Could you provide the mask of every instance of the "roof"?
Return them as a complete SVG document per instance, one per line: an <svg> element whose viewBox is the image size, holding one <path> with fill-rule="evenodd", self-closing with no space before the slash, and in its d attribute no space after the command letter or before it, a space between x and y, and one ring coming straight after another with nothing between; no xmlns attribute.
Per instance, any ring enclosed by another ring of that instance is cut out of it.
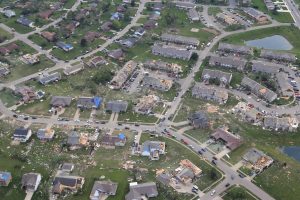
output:
<svg viewBox="0 0 300 200"><path fill-rule="evenodd" d="M172 87L173 83L173 81L169 79L162 79L158 77L150 76L145 76L143 79L143 85L148 87L163 91L167 91Z"/></svg>
<svg viewBox="0 0 300 200"><path fill-rule="evenodd" d="M119 184L111 181L95 181L91 192L90 197L97 197L101 196L101 192L102 193L109 195L115 195L117 190L118 185Z"/></svg>
<svg viewBox="0 0 300 200"><path fill-rule="evenodd" d="M193 88L192 91L192 95L197 98L203 98L203 99L215 101L221 104L223 104L227 102L228 98L228 92L218 87L212 87L205 85L201 83L197 83Z"/></svg>
<svg viewBox="0 0 300 200"><path fill-rule="evenodd" d="M193 9L189 9L188 13L188 17L192 20L199 20L200 19L199 14L196 9L192 8Z"/></svg>
<svg viewBox="0 0 300 200"><path fill-rule="evenodd" d="M289 75L283 72L280 72L276 74L277 84L278 82L279 89L283 96L292 96L294 95L294 91L293 88L289 82L288 76Z"/></svg>
<svg viewBox="0 0 300 200"><path fill-rule="evenodd" d="M100 97L80 97L77 101L77 105L78 107L87 108L99 108L102 102L102 98Z"/></svg>
<svg viewBox="0 0 300 200"><path fill-rule="evenodd" d="M10 180L12 177L11 173L10 172L6 172L0 171L0 181L5 181L5 182Z"/></svg>
<svg viewBox="0 0 300 200"><path fill-rule="evenodd" d="M156 70L160 70L168 72L177 73L183 72L182 71L182 66L179 65L175 63L170 63L159 60L146 60L143 64L144 67Z"/></svg>
<svg viewBox="0 0 300 200"><path fill-rule="evenodd" d="M55 72L51 74L44 73L43 75L39 77L39 82L44 85L48 84L54 81L62 79L61 78L61 74L59 72Z"/></svg>
<svg viewBox="0 0 300 200"><path fill-rule="evenodd" d="M296 55L292 54L293 53L280 52L269 50L262 49L261 52L260 57L270 59L278 60L282 60L290 62L295 62L297 59Z"/></svg>
<svg viewBox="0 0 300 200"><path fill-rule="evenodd" d="M261 72L270 74L274 74L278 73L281 69L285 68L285 66L271 62L261 61L257 60L253 60L252 63L252 71L257 72Z"/></svg>
<svg viewBox="0 0 300 200"><path fill-rule="evenodd" d="M38 173L27 173L23 175L22 178L21 183L23 188L24 187L36 187L36 184L39 184L38 179L42 176Z"/></svg>
<svg viewBox="0 0 300 200"><path fill-rule="evenodd" d="M62 167L61 165L61 170L65 171L70 172L74 169L74 164L72 163L63 163Z"/></svg>
<svg viewBox="0 0 300 200"><path fill-rule="evenodd" d="M10 73L10 70L8 68L4 67L0 67L0 77L4 76Z"/></svg>
<svg viewBox="0 0 300 200"><path fill-rule="evenodd" d="M161 39L162 41L171 42L182 44L198 46L200 42L197 38L181 36L179 35L177 35L165 33L161 35Z"/></svg>
<svg viewBox="0 0 300 200"><path fill-rule="evenodd" d="M15 137L22 138L26 138L26 137L28 134L30 130L31 129L23 128L18 128L16 129L15 130L13 136Z"/></svg>
<svg viewBox="0 0 300 200"><path fill-rule="evenodd" d="M196 112L190 115L188 118L193 124L193 125L197 127L200 126L207 126L209 122L209 120L207 114L204 112L199 111L197 112Z"/></svg>
<svg viewBox="0 0 300 200"><path fill-rule="evenodd" d="M67 144L72 145L79 145L80 143L80 134L78 132L74 131L73 131L68 135Z"/></svg>
<svg viewBox="0 0 300 200"><path fill-rule="evenodd" d="M165 185L169 185L170 181L172 177L169 173L163 173L159 174L156 178L156 180Z"/></svg>
<svg viewBox="0 0 300 200"><path fill-rule="evenodd" d="M119 100L120 101L109 101L106 105L106 110L108 110L114 112L124 112L126 111L128 106L128 102L127 101L123 101Z"/></svg>
<svg viewBox="0 0 300 200"><path fill-rule="evenodd" d="M135 200L140 199L143 197L141 196L152 197L156 197L158 194L157 188L155 183L153 182L150 182L146 183L132 185L130 186L130 190L128 194L125 196L125 200Z"/></svg>
<svg viewBox="0 0 300 200"><path fill-rule="evenodd" d="M23 16L19 18L18 17L17 22L25 26L31 26L33 22L27 18Z"/></svg>
<svg viewBox="0 0 300 200"><path fill-rule="evenodd" d="M252 49L250 47L238 45L231 44L225 43L220 42L218 48L218 50L222 51L226 51L238 53L247 54L252 54Z"/></svg>
<svg viewBox="0 0 300 200"><path fill-rule="evenodd" d="M39 129L37 132L37 137L40 139L52 139L54 135L55 131L52 129Z"/></svg>
<svg viewBox="0 0 300 200"><path fill-rule="evenodd" d="M116 135L112 136L112 135L105 134L101 139L101 143L105 145L114 146L117 144L115 143L125 143L126 141L126 136L123 134Z"/></svg>
<svg viewBox="0 0 300 200"><path fill-rule="evenodd" d="M209 65L214 66L221 66L231 68L236 68L236 69L241 71L244 70L245 67L247 62L246 60L236 57L230 57L232 56L227 57L223 57L215 55L210 56Z"/></svg>
<svg viewBox="0 0 300 200"><path fill-rule="evenodd" d="M244 86L249 87L250 90L257 95L261 97L270 102L274 101L277 97L277 94L271 90L263 86L257 82L247 77L244 77L242 80L241 84Z"/></svg>
<svg viewBox="0 0 300 200"><path fill-rule="evenodd" d="M218 129L210 136L217 140L221 140L220 139L226 142L226 146L230 149L233 150L240 146L242 143L242 139L239 137L229 132L222 129Z"/></svg>
<svg viewBox="0 0 300 200"><path fill-rule="evenodd" d="M124 53L122 50L123 49L114 49L116 50L111 50L108 54L108 56L115 59L119 59L123 57Z"/></svg>
<svg viewBox="0 0 300 200"><path fill-rule="evenodd" d="M192 55L192 51L189 51L184 49L180 49L170 46L163 46L155 44L155 45L152 46L152 53L156 55L160 55L165 57L169 57L186 60L190 60L190 59Z"/></svg>
<svg viewBox="0 0 300 200"><path fill-rule="evenodd" d="M137 39L133 37L129 37L129 38L124 39L120 41L120 44L128 48L133 47L137 41Z"/></svg>
<svg viewBox="0 0 300 200"><path fill-rule="evenodd" d="M261 12L255 9L250 7L245 7L247 8L243 8L243 11L249 15L257 20L259 20L261 18L266 18L266 15L265 15Z"/></svg>
<svg viewBox="0 0 300 200"><path fill-rule="evenodd" d="M63 96L52 96L50 104L53 106L63 106L61 107L69 106L71 103L72 99L71 97Z"/></svg>
<svg viewBox="0 0 300 200"><path fill-rule="evenodd" d="M212 79L210 78L218 79L224 84L229 84L231 82L232 74L227 72L225 72L218 70L204 69L202 73L202 79L205 80Z"/></svg>

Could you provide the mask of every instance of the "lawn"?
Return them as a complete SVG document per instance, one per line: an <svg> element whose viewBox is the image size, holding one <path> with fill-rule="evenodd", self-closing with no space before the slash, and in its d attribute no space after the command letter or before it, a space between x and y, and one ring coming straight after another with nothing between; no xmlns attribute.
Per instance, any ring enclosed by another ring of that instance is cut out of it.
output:
<svg viewBox="0 0 300 200"><path fill-rule="evenodd" d="M44 38L38 34L33 34L29 36L28 39L29 39L38 45L42 47L42 48L47 50L52 48L53 46L53 44L49 42Z"/></svg>
<svg viewBox="0 0 300 200"><path fill-rule="evenodd" d="M3 39L3 41L11 39L13 37L11 33L10 35L10 33L6 31L1 28L0 29L0 37L2 41ZM0 42L1 44L1 40Z"/></svg>
<svg viewBox="0 0 300 200"><path fill-rule="evenodd" d="M289 13L284 13L276 12L268 11L268 10L263 0L252 0L252 7L253 7L265 13L266 13L271 16L271 17L279 22L286 23L292 23L294 22L293 19Z"/></svg>
<svg viewBox="0 0 300 200"><path fill-rule="evenodd" d="M22 77L24 77L43 70L47 68L53 67L55 64L54 62L49 59L44 55L41 55L39 56L40 62L33 65L23 63L23 62L18 59L18 56L14 55L10 55L9 57L8 55L9 60L11 63L10 69L11 73L8 75L0 79L1 81L1 79L5 82L16 80Z"/></svg>
<svg viewBox="0 0 300 200"><path fill-rule="evenodd" d="M223 198L221 199L228 200L257 200L257 198L256 198L250 193L249 192L246 188L239 186L233 186L227 190L225 195L221 197Z"/></svg>
<svg viewBox="0 0 300 200"><path fill-rule="evenodd" d="M51 97L49 97L45 99L47 100L40 101L36 101L31 103L25 104L22 105L17 108L17 111L21 111L19 112L32 115L40 115L47 116L51 116L51 113L48 112L51 107L50 104Z"/></svg>
<svg viewBox="0 0 300 200"><path fill-rule="evenodd" d="M208 15L211 15L216 16L217 14L222 12L221 8L217 7L209 7L208 10Z"/></svg>
<svg viewBox="0 0 300 200"><path fill-rule="evenodd" d="M250 40L259 39L270 36L275 35L280 35L284 37L293 45L293 49L290 52L295 54L299 56L300 54L300 42L298 38L299 38L300 31L299 29L292 26L282 26L278 27L275 27L260 29L259 30L247 31L243 33L237 34L232 35L227 37L222 40L224 42L244 45L245 43L243 42Z"/></svg>
<svg viewBox="0 0 300 200"><path fill-rule="evenodd" d="M14 105L19 101L21 97L15 95L12 90L4 88L4 89L0 91L0 98L3 103L6 107L10 107Z"/></svg>
<svg viewBox="0 0 300 200"><path fill-rule="evenodd" d="M207 129L193 129L191 130L185 131L185 134L188 136L190 136L195 139L201 143L203 143L208 140L210 135L212 132L211 130Z"/></svg>

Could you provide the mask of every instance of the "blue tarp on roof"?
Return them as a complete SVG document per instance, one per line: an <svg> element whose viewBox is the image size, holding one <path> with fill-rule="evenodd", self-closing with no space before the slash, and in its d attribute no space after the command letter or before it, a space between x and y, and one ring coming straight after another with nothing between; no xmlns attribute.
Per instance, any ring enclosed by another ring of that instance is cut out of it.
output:
<svg viewBox="0 0 300 200"><path fill-rule="evenodd" d="M102 102L102 98L101 97L97 97L97 96L93 98L94 104L96 108L99 108Z"/></svg>
<svg viewBox="0 0 300 200"><path fill-rule="evenodd" d="M9 172L0 172L0 176L2 180L7 181L11 178L11 173Z"/></svg>
<svg viewBox="0 0 300 200"><path fill-rule="evenodd" d="M126 138L125 134L121 133L118 135L119 139L124 140Z"/></svg>

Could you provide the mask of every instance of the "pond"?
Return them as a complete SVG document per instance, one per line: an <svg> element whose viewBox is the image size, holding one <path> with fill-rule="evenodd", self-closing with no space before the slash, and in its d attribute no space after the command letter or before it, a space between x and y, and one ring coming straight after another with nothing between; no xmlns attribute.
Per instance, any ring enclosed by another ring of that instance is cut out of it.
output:
<svg viewBox="0 0 300 200"><path fill-rule="evenodd" d="M280 35L274 35L272 36L263 38L254 40L245 41L245 44L248 46L252 47L268 49L275 50L291 50L293 47L288 40L284 37Z"/></svg>
<svg viewBox="0 0 300 200"><path fill-rule="evenodd" d="M287 147L283 147L282 152L283 150L283 154L284 153L290 157L293 158L299 162L300 162L300 146L289 146Z"/></svg>

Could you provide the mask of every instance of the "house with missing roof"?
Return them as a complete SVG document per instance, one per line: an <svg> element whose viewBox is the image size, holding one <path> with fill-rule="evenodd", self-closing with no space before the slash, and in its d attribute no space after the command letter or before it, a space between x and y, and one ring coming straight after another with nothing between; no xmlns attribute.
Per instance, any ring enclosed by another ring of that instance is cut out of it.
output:
<svg viewBox="0 0 300 200"><path fill-rule="evenodd" d="M164 72L178 74L182 72L182 66L179 65L175 63L170 63L158 60L147 60L143 63L143 67L146 68L153 70L157 70L164 71Z"/></svg>
<svg viewBox="0 0 300 200"><path fill-rule="evenodd" d="M253 52L252 48L248 47L249 46L237 45L231 44L220 42L217 50L219 51L233 53L249 55L252 55L253 53Z"/></svg>
<svg viewBox="0 0 300 200"><path fill-rule="evenodd" d="M159 97L154 95L146 95L148 96L143 96L143 97L139 99L139 101L135 107L135 109L134 107L135 112L142 114L149 114L152 110L153 108L159 100Z"/></svg>
<svg viewBox="0 0 300 200"><path fill-rule="evenodd" d="M111 101L107 102L106 107L106 111L109 111L115 113L125 112L127 111L128 103L127 101L118 100L116 101Z"/></svg>
<svg viewBox="0 0 300 200"><path fill-rule="evenodd" d="M258 23L261 24L265 24L269 22L268 17L263 13L258 10L251 7L244 7L246 8L242 8L243 12L245 13L253 19Z"/></svg>
<svg viewBox="0 0 300 200"><path fill-rule="evenodd" d="M77 101L77 108L84 109L99 109L99 106L100 108L102 102L102 98L100 97L94 96L96 97L79 97Z"/></svg>
<svg viewBox="0 0 300 200"><path fill-rule="evenodd" d="M91 58L88 62L84 63L89 67L98 67L106 64L107 63L105 59L104 58L100 56L98 56Z"/></svg>
<svg viewBox="0 0 300 200"><path fill-rule="evenodd" d="M288 74L283 72L278 72L280 73L277 73L275 77L276 77L278 87L278 91L280 95L281 94L284 97L292 97L294 95L294 91L292 86L289 82Z"/></svg>
<svg viewBox="0 0 300 200"><path fill-rule="evenodd" d="M13 139L16 141L23 142L27 142L32 135L32 133L31 129L23 128L19 128L15 129L15 130L13 134Z"/></svg>
<svg viewBox="0 0 300 200"><path fill-rule="evenodd" d="M63 96L52 96L50 103L51 106L54 107L66 107L70 106L72 99L71 97Z"/></svg>
<svg viewBox="0 0 300 200"><path fill-rule="evenodd" d="M244 102L239 102L233 109L234 112L239 115L242 119L243 120L250 123L256 124L262 121L263 119L263 114L255 108Z"/></svg>
<svg viewBox="0 0 300 200"><path fill-rule="evenodd" d="M24 189L29 192L33 192L36 191L40 183L42 178L41 174L37 173L34 173L30 172L32 173L27 173L22 176L21 183L21 188Z"/></svg>
<svg viewBox="0 0 300 200"><path fill-rule="evenodd" d="M14 92L16 95L21 96L21 101L23 101L25 103L31 102L37 99L37 97L36 93L33 88L26 86L19 86L21 87L17 87Z"/></svg>
<svg viewBox="0 0 300 200"><path fill-rule="evenodd" d="M185 160L181 160L178 168L175 169L175 173L174 178L184 184L191 184L195 179L200 177L202 173L202 170L189 160L187 159L183 159Z"/></svg>
<svg viewBox="0 0 300 200"><path fill-rule="evenodd" d="M0 171L0 186L8 186L9 184L12 180L12 176L10 172L6 172Z"/></svg>
<svg viewBox="0 0 300 200"><path fill-rule="evenodd" d="M152 47L152 54L160 56L172 58L177 59L186 60L190 60L190 59L192 55L192 51L187 50L182 48L177 48L172 46L164 45L154 44Z"/></svg>
<svg viewBox="0 0 300 200"><path fill-rule="evenodd" d="M38 55L24 54L26 55L21 56L19 59L24 63L29 65L33 65L39 63L40 60L39 59Z"/></svg>
<svg viewBox="0 0 300 200"><path fill-rule="evenodd" d="M146 199L150 199L158 196L158 193L156 183L152 182L138 184L137 182L134 182L129 184L129 193L126 194L125 199L126 200L135 200Z"/></svg>
<svg viewBox="0 0 300 200"><path fill-rule="evenodd" d="M141 145L141 155L149 157L149 159L154 160L159 160L160 156L165 154L165 146L166 148L165 142L157 141L148 141L150 140L146 141Z"/></svg>
<svg viewBox="0 0 300 200"><path fill-rule="evenodd" d="M231 68L235 69L239 71L243 71L246 66L247 62L246 60L238 57L233 57L231 56L227 57L223 57L215 55L211 55L213 56L210 56L209 63L210 66L218 66L226 68Z"/></svg>
<svg viewBox="0 0 300 200"><path fill-rule="evenodd" d="M277 99L277 94L271 90L263 86L257 82L247 77L244 77L242 80L241 85L245 87L251 91L252 92L259 97L260 97L266 100L266 101L271 102Z"/></svg>
<svg viewBox="0 0 300 200"><path fill-rule="evenodd" d="M192 96L195 98L203 99L205 100L212 101L216 102L220 104L224 104L227 102L228 98L228 92L224 90L221 89L223 88L214 87L205 85L201 83L196 83L192 90Z"/></svg>
<svg viewBox="0 0 300 200"><path fill-rule="evenodd" d="M42 141L49 141L53 139L55 132L55 130L50 128L45 128L47 129L39 129L37 132L37 138L41 140Z"/></svg>
<svg viewBox="0 0 300 200"><path fill-rule="evenodd" d="M194 22L195 21L200 21L200 16L198 12L195 8L191 8L193 9L189 9L187 14L190 20Z"/></svg>
<svg viewBox="0 0 300 200"><path fill-rule="evenodd" d="M121 68L113 78L110 83L113 89L118 89L122 88L124 84L132 74L135 70L137 67L137 63L133 61L129 61Z"/></svg>
<svg viewBox="0 0 300 200"><path fill-rule="evenodd" d="M188 118L189 123L195 128L200 128L204 129L209 127L210 125L208 117L206 113L201 111L197 111L197 112L191 114Z"/></svg>
<svg viewBox="0 0 300 200"><path fill-rule="evenodd" d="M111 135L105 134L101 139L100 145L105 148L110 149L115 149L115 147L121 147L125 146L127 139L125 135L126 134L121 133L117 135Z"/></svg>
<svg viewBox="0 0 300 200"><path fill-rule="evenodd" d="M250 168L256 172L257 174L260 173L270 166L274 161L272 158L261 151L255 148L252 148L242 157L246 164L250 165Z"/></svg>
<svg viewBox="0 0 300 200"><path fill-rule="evenodd" d="M170 90L173 84L173 81L169 79L163 79L158 77L150 76L145 76L143 79L142 83L144 87L152 88L153 89L162 91L166 91Z"/></svg>
<svg viewBox="0 0 300 200"><path fill-rule="evenodd" d="M6 67L0 67L0 78L3 77L8 76L6 75L10 74L10 70Z"/></svg>
<svg viewBox="0 0 300 200"><path fill-rule="evenodd" d="M227 72L225 72L218 70L204 69L202 73L202 80L203 80L205 84L209 84L211 80L216 80L221 84L219 85L225 87L225 86L230 84L232 78L232 74Z"/></svg>
<svg viewBox="0 0 300 200"><path fill-rule="evenodd" d="M108 55L108 57L118 60L122 60L124 56L124 53L122 49L117 49L109 51L107 55Z"/></svg>
<svg viewBox="0 0 300 200"><path fill-rule="evenodd" d="M105 197L111 196L115 196L117 191L118 185L119 184L111 181L95 181L91 192L90 195L90 200L100 200L105 199Z"/></svg>
<svg viewBox="0 0 300 200"><path fill-rule="evenodd" d="M265 116L263 120L263 128L271 130L280 131L293 131L297 130L299 123L298 119L295 117L290 116L284 117L266 116Z"/></svg>
<svg viewBox="0 0 300 200"><path fill-rule="evenodd" d="M213 134L211 134L211 138L215 140L215 141L219 141L223 143L228 149L233 150L239 147L243 142L242 138L238 135L236 135L224 129L218 128L218 130L217 128Z"/></svg>
<svg viewBox="0 0 300 200"><path fill-rule="evenodd" d="M65 69L63 73L67 76L75 74L83 70L85 69L83 68L85 68L83 63L81 62L79 62L79 63L72 66L70 66L66 68Z"/></svg>
<svg viewBox="0 0 300 200"><path fill-rule="evenodd" d="M82 189L83 185L84 185L85 181L84 177L79 176L70 174L73 172L74 168L74 164L70 163L66 163L62 164L56 174L52 183L52 193L55 194L61 194L64 192L68 191L75 192L80 189Z"/></svg>
<svg viewBox="0 0 300 200"><path fill-rule="evenodd" d="M86 133L79 133L75 131L71 131L69 135L68 136L66 144L68 145L70 151L71 150L76 150L81 148L86 147L89 145L89 141L88 134Z"/></svg>

